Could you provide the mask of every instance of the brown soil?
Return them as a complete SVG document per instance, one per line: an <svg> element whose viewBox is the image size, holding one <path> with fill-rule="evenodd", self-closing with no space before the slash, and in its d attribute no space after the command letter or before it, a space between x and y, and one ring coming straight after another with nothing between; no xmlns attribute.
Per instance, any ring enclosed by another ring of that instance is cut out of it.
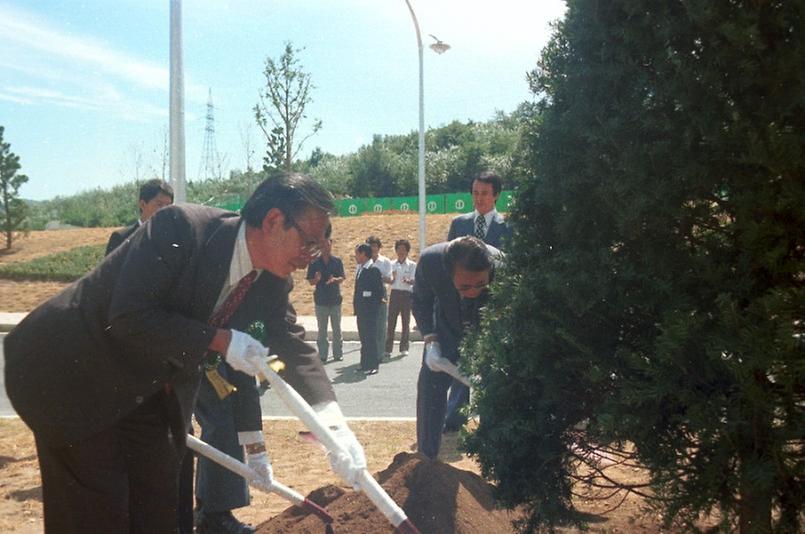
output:
<svg viewBox="0 0 805 534"><path fill-rule="evenodd" d="M510 522L516 516L495 508L490 495L491 487L480 478L477 464L458 451L456 434L445 435L439 462L432 462L413 454L415 447L415 423L404 421L357 421L350 424L365 448L370 470L422 533L512 533ZM335 533L351 534L391 532L390 524L365 497L343 486L332 472L320 450L301 441L297 433L305 429L299 421L265 421L268 448L277 480L325 506L334 518ZM41 485L32 434L19 419L0 420L0 532L23 534L43 532ZM662 528L658 515L650 512L640 498L631 495L621 504L619 496L609 497L583 487L577 487L574 502L593 533L637 533L676 532ZM279 532L289 533L324 532L321 521L305 514L278 496L252 490L252 505L235 512L240 520L259 526L260 534ZM640 469L617 467L607 474L625 482L644 481L645 473ZM558 529L562 532L578 532L574 529Z"/></svg>
<svg viewBox="0 0 805 534"><path fill-rule="evenodd" d="M333 217L333 254L343 259L347 273L354 273L354 247L371 235L379 236L383 244L381 253L391 258L395 257L393 246L396 239L408 239L412 246L411 258L416 261L418 242L418 215L386 214L382 215L365 215L357 217ZM16 241L11 251L0 254L0 264L25 261L38 257L67 250L79 246L105 244L114 228L95 228L47 231L34 231ZM0 311L13 312L29 311L55 294L68 284L53 282L20 282L0 279ZM314 315L312 289L305 279L306 273L298 270L294 275L295 288L291 296L292 303L299 315ZM426 222L427 242L431 244L445 240L452 215L428 215ZM345 297L344 314L352 314L350 297L353 290L353 277L348 275L342 286L342 293Z"/></svg>
<svg viewBox="0 0 805 534"><path fill-rule="evenodd" d="M496 509L491 486L475 473L459 469L438 461L432 461L418 454L401 452L395 456L390 466L374 476L388 495L403 508L408 519L423 533L442 533L453 532L458 534L514 532L510 523L516 516L504 510ZM365 495L333 486L326 486L311 493L308 498L327 509L334 519L332 526L335 533L394 533L394 528ZM322 522L317 516L304 514L297 507L290 507L281 514L262 524L257 530L258 534L277 534L291 532L322 532Z"/></svg>

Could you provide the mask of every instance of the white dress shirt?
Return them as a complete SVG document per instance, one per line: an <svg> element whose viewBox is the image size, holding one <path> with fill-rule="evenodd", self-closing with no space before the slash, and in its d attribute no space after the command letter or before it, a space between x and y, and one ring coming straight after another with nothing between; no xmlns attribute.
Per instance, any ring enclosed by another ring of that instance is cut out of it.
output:
<svg viewBox="0 0 805 534"><path fill-rule="evenodd" d="M412 292L413 288L414 276L416 267L416 263L407 258L404 263L400 263L399 260L393 262L392 267L392 271L394 274L394 280L391 285L391 290L396 290ZM409 282L403 281L405 280L409 280Z"/></svg>

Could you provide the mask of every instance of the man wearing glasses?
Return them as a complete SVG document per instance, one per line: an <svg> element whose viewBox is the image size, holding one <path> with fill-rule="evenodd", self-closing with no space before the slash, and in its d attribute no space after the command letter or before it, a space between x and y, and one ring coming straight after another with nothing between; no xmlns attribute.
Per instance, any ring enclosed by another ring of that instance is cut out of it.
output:
<svg viewBox="0 0 805 534"><path fill-rule="evenodd" d="M366 464L363 450L344 420L317 352L304 342L304 330L295 323L295 313L288 300L291 272L304 267L319 254L334 206L332 196L306 175L288 174L262 182L239 214L192 204L164 207L96 268L32 312L5 338L5 383L12 406L34 433L42 479L45 528L47 532L175 532L177 527L177 472L185 447L185 437L205 364L213 366L219 357L235 372L253 377L268 354L266 343L285 365L283 376L313 407L327 425L331 427L345 454L330 454L331 468L352 486ZM271 470L261 435L250 443L246 459L270 484ZM241 328L257 323L261 326L260 341Z"/></svg>
<svg viewBox="0 0 805 534"><path fill-rule="evenodd" d="M416 268L413 295L412 311L425 342L425 349L417 386L417 440L419 452L432 459L438 457L447 402L447 392L453 378L441 369L440 362L446 360L456 365L459 358L459 345L467 328L477 327L480 320L480 309L487 300L487 289L493 277L495 263L501 256L500 251L472 236L465 236L454 240L433 245L423 250Z"/></svg>

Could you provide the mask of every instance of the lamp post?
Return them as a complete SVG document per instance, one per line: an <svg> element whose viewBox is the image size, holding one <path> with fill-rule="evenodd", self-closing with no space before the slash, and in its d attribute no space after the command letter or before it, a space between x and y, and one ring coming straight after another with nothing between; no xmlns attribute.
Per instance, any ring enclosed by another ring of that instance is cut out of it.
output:
<svg viewBox="0 0 805 534"><path fill-rule="evenodd" d="M426 231L425 216L427 211L426 202L425 169L425 141L424 118L424 87L423 64L423 48L420 31L417 18L409 0L405 0L413 21L416 33L418 50L419 68L419 128L418 151L418 186L419 208L419 250L420 256L426 245ZM430 48L439 54L443 53L451 47L430 34L437 42L430 45Z"/></svg>
<svg viewBox="0 0 805 534"><path fill-rule="evenodd" d="M169 152L170 168L170 178L174 191L176 203L184 203L186 199L185 157L184 104L184 90L182 49L181 0L170 0L170 77L169 114L170 148Z"/></svg>

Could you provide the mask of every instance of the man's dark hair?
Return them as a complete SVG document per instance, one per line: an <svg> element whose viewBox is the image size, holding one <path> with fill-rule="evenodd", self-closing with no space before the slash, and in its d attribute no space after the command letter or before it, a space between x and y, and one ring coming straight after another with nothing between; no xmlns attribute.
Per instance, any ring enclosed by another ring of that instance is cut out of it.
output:
<svg viewBox="0 0 805 534"><path fill-rule="evenodd" d="M304 174L298 173L285 173L266 179L257 188L241 210L241 215L248 224L253 227L260 227L268 211L273 208L279 209L286 217L285 228L290 227L291 223L290 219L297 219L309 208L317 209L331 215L335 213L335 207L332 195L312 178Z"/></svg>
<svg viewBox="0 0 805 534"><path fill-rule="evenodd" d="M382 242L378 237L374 236L370 236L366 239L366 243L370 245L377 245L378 249L383 247L382 246Z"/></svg>
<svg viewBox="0 0 805 534"><path fill-rule="evenodd" d="M448 245L445 250L443 261L447 272L452 276L456 267L459 266L466 271L477 272L491 270L493 266L492 257L485 243L479 239L473 236L465 236L452 240Z"/></svg>
<svg viewBox="0 0 805 534"><path fill-rule="evenodd" d="M497 174L493 172L489 171L485 171L476 176L470 185L470 194L472 191L472 186L475 181L492 185L493 193L495 196L499 195L502 189L502 181L501 177Z"/></svg>
<svg viewBox="0 0 805 534"><path fill-rule="evenodd" d="M405 239L400 239L395 242L394 248L395 252L399 246L404 246L407 252L410 252L411 246L409 241Z"/></svg>
<svg viewBox="0 0 805 534"><path fill-rule="evenodd" d="M169 197L173 202L174 198L174 192L171 186L166 182L160 179L155 178L147 181L139 188L139 199L147 203L160 194L163 194Z"/></svg>
<svg viewBox="0 0 805 534"><path fill-rule="evenodd" d="M370 258L372 254L371 247L368 243L361 243L356 246L355 249L356 252L363 254L368 258Z"/></svg>

